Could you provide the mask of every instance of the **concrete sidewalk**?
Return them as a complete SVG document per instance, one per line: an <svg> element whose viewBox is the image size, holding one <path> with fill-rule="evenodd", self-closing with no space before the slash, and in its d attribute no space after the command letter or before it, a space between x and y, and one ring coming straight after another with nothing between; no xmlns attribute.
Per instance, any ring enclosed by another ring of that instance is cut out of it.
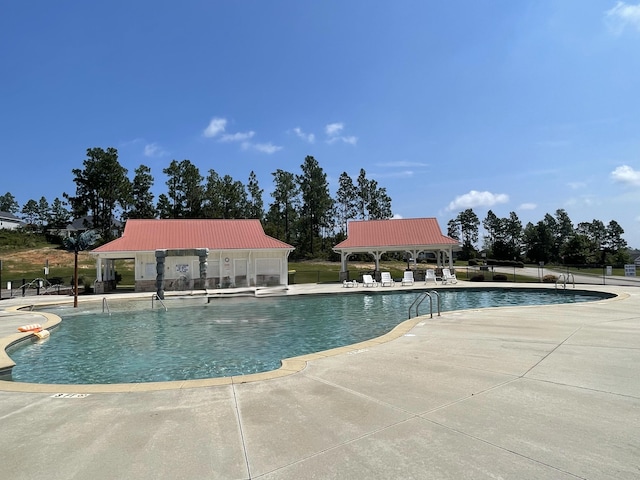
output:
<svg viewBox="0 0 640 480"><path fill-rule="evenodd" d="M391 342L369 344L328 357L314 356L299 373L263 381L202 387L119 393L91 393L86 396L34 391L14 392L8 382L0 382L0 479L297 479L304 478L411 479L639 479L640 470L640 291L637 287L585 286L589 290L613 292L620 297L588 303L535 307L509 307L446 312L440 317L420 318L413 328ZM0 330L11 322L30 323L5 312L0 317ZM340 291L336 287L304 286L297 292Z"/></svg>

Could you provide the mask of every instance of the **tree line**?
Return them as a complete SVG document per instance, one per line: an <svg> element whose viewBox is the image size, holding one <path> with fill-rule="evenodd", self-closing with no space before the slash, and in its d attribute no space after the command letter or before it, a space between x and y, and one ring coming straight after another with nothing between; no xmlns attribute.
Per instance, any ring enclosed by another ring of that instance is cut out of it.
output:
<svg viewBox="0 0 640 480"><path fill-rule="evenodd" d="M205 177L190 160L173 160L162 171L166 176L166 191L156 198L153 193L154 179L150 167L141 164L130 179L128 170L119 163L117 149L110 147L105 150L99 147L88 149L81 168L71 169L76 189L75 194L64 193L50 204L45 197L28 200L21 208L11 193L0 195L0 212L21 213L28 230L43 233L63 230L73 218L90 217L92 227L104 242L111 240L117 233L117 226L128 219L183 218L259 219L267 234L294 246L293 259L332 257L332 246L346 238L348 220L388 219L392 217L391 200L385 188L366 176L365 170L361 169L355 182L345 171L340 175L335 196L331 196L326 174L313 156L306 156L298 173L278 169L271 174L273 185L270 202L265 206L262 189L254 172L249 172L247 184L209 168ZM468 260L483 257L491 259L535 263L598 264L604 263L617 265L629 262L629 254L622 227L613 219L606 225L600 220L573 224L565 210L559 208L554 215L546 214L540 222L523 224L514 211L504 218L498 218L490 209L482 223L472 209L465 209L447 223L447 235L460 241L462 249L457 258ZM479 239L481 223L484 230L483 238Z"/></svg>
<svg viewBox="0 0 640 480"><path fill-rule="evenodd" d="M367 178L365 170L361 169L356 182L345 172L341 173L335 198L331 196L326 174L313 156L306 156L298 173L278 169L272 173L273 189L270 202L265 206L262 189L254 172L250 172L246 183L210 169L203 176L198 167L189 160L173 160L162 172L167 176L166 192L159 194L156 201L153 191L154 179L150 168L144 164L137 167L130 179L128 170L120 164L117 149L110 147L106 149L88 148L81 168L75 168L71 171L76 188L75 194L65 193L50 204L45 197L27 201L21 209L11 193L0 195L0 210L16 214L20 211L28 229L42 233L64 229L73 218L90 217L92 227L104 242L114 239L119 224L130 218L141 219L192 219L199 218L232 219L257 219L261 221L267 234L296 247L292 259L330 257L332 246L346 238L347 221L354 219L387 219L392 217L391 199L384 187L379 186L376 180Z"/></svg>
<svg viewBox="0 0 640 480"><path fill-rule="evenodd" d="M466 209L448 222L448 235L460 241L463 247L458 258L469 260L483 256L490 259L534 263L548 263L578 265L591 265L598 264L621 265L629 262L629 250L626 242L622 237L624 230L614 219L607 224L595 219L591 222L580 222L575 226L564 209L556 210L555 215L547 214L537 223L528 222L524 227L515 212L510 212L508 217L500 218L489 209L486 217L481 221L472 209ZM479 227L481 222L485 233L482 239L483 244L481 250L477 247L479 239Z"/></svg>

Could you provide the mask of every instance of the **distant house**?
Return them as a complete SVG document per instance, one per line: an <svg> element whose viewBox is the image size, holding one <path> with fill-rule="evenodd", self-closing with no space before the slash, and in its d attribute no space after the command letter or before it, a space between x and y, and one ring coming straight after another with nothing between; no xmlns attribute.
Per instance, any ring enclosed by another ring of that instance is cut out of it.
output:
<svg viewBox="0 0 640 480"><path fill-rule="evenodd" d="M26 224L16 216L9 212L0 211L0 229L14 230L20 227L24 227Z"/></svg>
<svg viewBox="0 0 640 480"><path fill-rule="evenodd" d="M63 229L58 230L58 234L63 237L68 237L73 236L93 228L93 216L86 216L75 219ZM121 235L122 229L122 223L116 219L112 219L112 223L113 227L112 234L115 238Z"/></svg>
<svg viewBox="0 0 640 480"><path fill-rule="evenodd" d="M288 256L295 247L266 235L259 220L187 219L129 219L126 223L123 236L95 249L90 253L96 257L97 277L95 287L96 293L112 290L115 286L115 261L123 259L135 260L135 291L142 291L207 289L238 287L255 287L288 284Z"/></svg>

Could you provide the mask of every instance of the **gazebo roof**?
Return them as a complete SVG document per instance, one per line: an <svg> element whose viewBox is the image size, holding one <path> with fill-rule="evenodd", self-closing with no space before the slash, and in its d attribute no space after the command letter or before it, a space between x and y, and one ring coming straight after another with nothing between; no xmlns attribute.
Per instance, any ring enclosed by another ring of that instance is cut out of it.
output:
<svg viewBox="0 0 640 480"><path fill-rule="evenodd" d="M395 251L410 250L449 249L458 250L460 246L458 241L450 237L443 235L436 219L432 218L416 218L412 219L401 219L354 221L348 223L348 238L334 247L334 251L366 252L373 250Z"/></svg>
<svg viewBox="0 0 640 480"><path fill-rule="evenodd" d="M293 246L276 239L265 234L260 221L255 219L242 219L238 220L224 219L130 219L126 222L123 235L119 238L97 248L91 252L96 254L120 252L149 251L164 249L181 249L208 248L212 250L256 250L265 249L294 250Z"/></svg>

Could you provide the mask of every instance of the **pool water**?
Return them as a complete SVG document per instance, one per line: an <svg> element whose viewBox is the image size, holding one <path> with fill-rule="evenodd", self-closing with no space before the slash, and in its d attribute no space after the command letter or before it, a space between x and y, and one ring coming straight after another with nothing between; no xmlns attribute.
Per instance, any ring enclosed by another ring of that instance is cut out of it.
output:
<svg viewBox="0 0 640 480"><path fill-rule="evenodd" d="M111 314L80 309L62 308L46 308L62 317L63 321L46 341L24 342L7 350L16 364L12 373L13 381L61 384L101 384L151 382L222 377L262 372L280 368L280 359L307 354L356 343L383 335L408 318L409 308L419 295L416 291L379 292L260 298L249 297L212 299L211 303L203 305L175 306L181 302L170 302L168 311L150 308L150 302L131 302L110 305ZM440 292L442 311L510 305L533 305L578 302L601 299L601 294L567 291L501 289L493 290L452 289ZM429 313L428 299L420 308L419 314Z"/></svg>

